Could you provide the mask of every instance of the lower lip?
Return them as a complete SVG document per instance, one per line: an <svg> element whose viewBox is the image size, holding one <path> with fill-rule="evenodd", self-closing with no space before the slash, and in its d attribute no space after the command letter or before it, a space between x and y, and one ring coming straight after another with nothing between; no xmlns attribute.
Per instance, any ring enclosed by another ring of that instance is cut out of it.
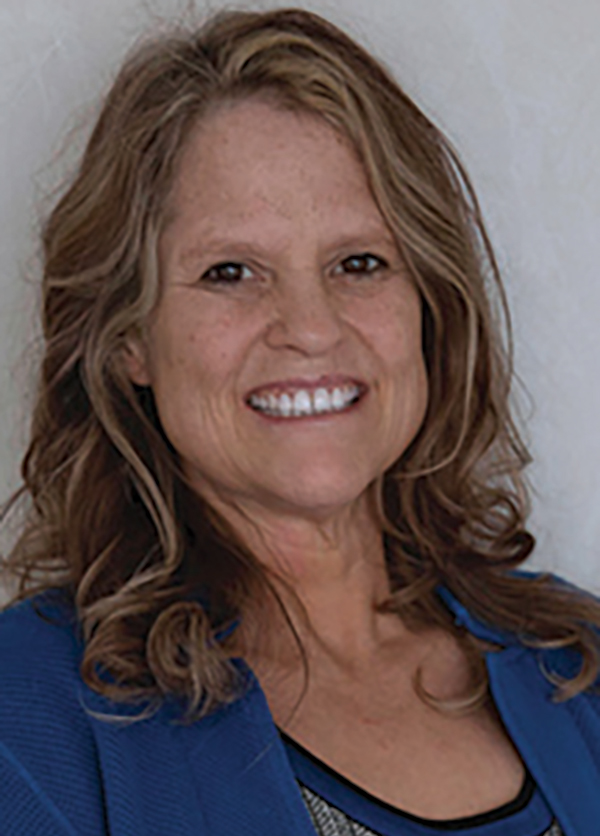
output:
<svg viewBox="0 0 600 836"><path fill-rule="evenodd" d="M285 417L277 416L262 412L253 408L248 403L246 405L254 415L271 423L281 425L285 424L312 423L320 423L343 417L355 413L362 404L367 396L367 392L363 392L356 401L342 410L316 414Z"/></svg>

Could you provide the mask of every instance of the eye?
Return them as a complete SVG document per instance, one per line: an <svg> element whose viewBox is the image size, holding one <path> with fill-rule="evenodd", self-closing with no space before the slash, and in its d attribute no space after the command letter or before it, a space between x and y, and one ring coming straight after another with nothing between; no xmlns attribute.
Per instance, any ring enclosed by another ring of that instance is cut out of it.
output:
<svg viewBox="0 0 600 836"><path fill-rule="evenodd" d="M224 262L219 264L214 265L202 274L200 281L215 285L232 285L239 284L242 280L247 279L252 276L252 271L245 265L234 262Z"/></svg>
<svg viewBox="0 0 600 836"><path fill-rule="evenodd" d="M386 261L370 253L363 253L350 256L342 261L340 266L346 274L355 275L371 275L389 266Z"/></svg>

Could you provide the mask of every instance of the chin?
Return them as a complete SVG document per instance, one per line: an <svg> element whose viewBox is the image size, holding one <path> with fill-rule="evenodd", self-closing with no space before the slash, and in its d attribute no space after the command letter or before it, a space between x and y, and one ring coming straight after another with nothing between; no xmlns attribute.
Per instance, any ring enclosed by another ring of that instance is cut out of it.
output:
<svg viewBox="0 0 600 836"><path fill-rule="evenodd" d="M271 495L277 496L281 505L287 506L288 510L297 509L299 516L311 515L316 516L331 515L359 501L367 492L370 481L362 479L353 479L347 475L344 479L297 480L291 491L288 484L286 489L272 490Z"/></svg>

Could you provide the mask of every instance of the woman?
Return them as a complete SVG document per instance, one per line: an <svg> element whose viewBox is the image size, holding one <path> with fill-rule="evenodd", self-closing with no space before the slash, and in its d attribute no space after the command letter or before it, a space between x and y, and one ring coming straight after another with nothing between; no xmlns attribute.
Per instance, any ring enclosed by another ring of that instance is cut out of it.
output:
<svg viewBox="0 0 600 836"><path fill-rule="evenodd" d="M46 348L23 479L31 503L27 524L7 563L20 580L22 603L5 611L0 626L0 810L6 834L83 834L424 834L439 833L592 836L600 819L600 703L591 689L598 676L600 608L593 599L552 578L515 571L531 552L520 473L528 458L508 412L509 371L489 290L504 304L499 276L472 189L448 143L374 60L332 25L305 10L218 14L197 32L178 34L140 49L123 68L105 103L74 181L46 223L43 320Z"/></svg>

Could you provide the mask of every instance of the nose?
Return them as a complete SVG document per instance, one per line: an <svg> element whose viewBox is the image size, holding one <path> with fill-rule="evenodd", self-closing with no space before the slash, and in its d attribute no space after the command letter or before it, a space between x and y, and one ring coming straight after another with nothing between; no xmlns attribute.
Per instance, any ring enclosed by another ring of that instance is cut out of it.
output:
<svg viewBox="0 0 600 836"><path fill-rule="evenodd" d="M339 308L339 303L320 281L306 281L306 277L297 276L279 288L276 299L274 316L269 326L266 339L269 346L273 348L288 348L307 355L323 354L335 347L342 338L343 332L343 324Z"/></svg>

